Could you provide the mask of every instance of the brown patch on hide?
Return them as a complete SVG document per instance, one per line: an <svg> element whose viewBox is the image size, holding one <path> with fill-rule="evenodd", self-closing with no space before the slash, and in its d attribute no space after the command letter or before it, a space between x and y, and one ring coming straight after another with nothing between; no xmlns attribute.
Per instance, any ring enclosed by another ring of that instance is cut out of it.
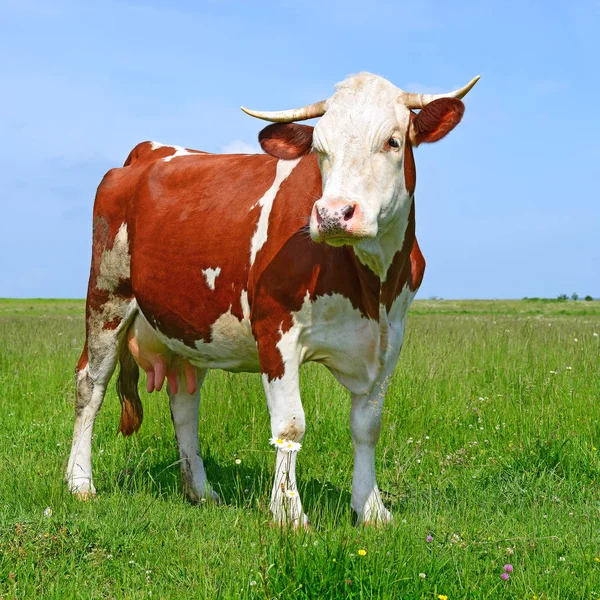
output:
<svg viewBox="0 0 600 600"><path fill-rule="evenodd" d="M212 325L229 310L238 320L243 317L241 295L248 285L251 243L261 211L258 203L271 186L275 177L277 160L267 155L207 155L179 156L168 163L161 161L140 167L129 201L131 214L138 217L131 219L129 231L131 252L131 284L141 310L151 324L170 338L178 339L194 349L196 341L212 342ZM215 291L208 288L202 269L221 268Z"/></svg>

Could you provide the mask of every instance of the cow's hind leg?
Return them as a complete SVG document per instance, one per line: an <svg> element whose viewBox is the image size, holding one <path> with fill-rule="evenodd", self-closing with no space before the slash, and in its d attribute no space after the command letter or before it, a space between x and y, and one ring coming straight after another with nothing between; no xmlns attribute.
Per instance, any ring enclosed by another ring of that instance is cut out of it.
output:
<svg viewBox="0 0 600 600"><path fill-rule="evenodd" d="M98 310L88 310L86 344L76 369L76 392L74 434L65 479L71 492L84 499L96 493L93 482L91 458L91 446L94 423L103 401L106 390L119 358L119 351L122 335L136 309L135 301L125 298L113 299L110 305ZM110 315L113 320L106 319L106 315Z"/></svg>
<svg viewBox="0 0 600 600"><path fill-rule="evenodd" d="M70 491L85 499L90 495L95 495L95 488L93 484L91 461L91 442L94 422L103 400L107 383L95 384L89 374L89 366L86 345L77 367L76 376L76 401L74 431L71 450L65 478Z"/></svg>
<svg viewBox="0 0 600 600"><path fill-rule="evenodd" d="M73 441L65 478L71 492L84 499L96 493L92 473L92 437L96 416L102 405L108 384L116 367L123 335L137 309L135 299L114 295L108 301L95 306L88 295L87 318L87 333L85 347L77 365L77 385L75 405L75 424L73 430Z"/></svg>
<svg viewBox="0 0 600 600"><path fill-rule="evenodd" d="M184 492L192 502L197 502L204 498L218 501L219 497L212 489L207 479L200 451L198 437L198 420L200 400L200 389L207 370L197 370L197 384L195 393L189 393L185 373L180 372L176 393L173 393L169 385L170 408L180 454L182 485Z"/></svg>

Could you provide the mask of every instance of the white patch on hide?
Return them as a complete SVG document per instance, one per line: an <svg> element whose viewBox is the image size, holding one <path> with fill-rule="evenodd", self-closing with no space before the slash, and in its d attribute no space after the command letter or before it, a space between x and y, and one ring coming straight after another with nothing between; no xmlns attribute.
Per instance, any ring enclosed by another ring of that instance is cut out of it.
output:
<svg viewBox="0 0 600 600"><path fill-rule="evenodd" d="M114 368L119 345L114 342L121 338L123 330L128 327L134 315L139 308L135 299L130 300L111 294L106 302L102 304L101 309L97 311L91 310L88 321L89 333L87 338L89 355L97 359L89 363L89 375L92 381L105 381ZM119 326L115 329L104 329L105 324L119 318Z"/></svg>
<svg viewBox="0 0 600 600"><path fill-rule="evenodd" d="M339 293L321 296L311 303L308 292L299 311L292 313L293 327L282 335L277 345L285 364L296 352L300 352L300 362L315 361L326 365L343 385L355 393L365 394L371 389L379 374L381 367L379 360L379 325L377 321L363 316L359 310L353 307L349 299Z"/></svg>
<svg viewBox="0 0 600 600"><path fill-rule="evenodd" d="M268 224L269 218L273 203L282 183L287 179L296 165L300 162L301 158L291 160L279 160L276 169L276 175L272 185L263 196L252 208L260 205L261 211L256 230L251 241L250 264L252 266L255 260L257 254L267 240Z"/></svg>
<svg viewBox="0 0 600 600"><path fill-rule="evenodd" d="M243 316L244 320L249 321L250 317L250 307L248 298L248 294L247 290L242 290L241 295L241 304Z"/></svg>
<svg viewBox="0 0 600 600"><path fill-rule="evenodd" d="M221 268L217 267L216 269L211 268L203 269L202 272L205 277L208 286L211 290L215 291L215 283L216 277L218 277L221 272Z"/></svg>
<svg viewBox="0 0 600 600"><path fill-rule="evenodd" d="M402 345L406 314L414 294L406 284L393 304L389 313L383 308L378 316L383 322L366 317L357 309L353 307L349 299L340 294L321 296L311 303L308 291L300 310L292 313L293 325L287 332L283 333L277 345L285 365L297 360L301 363L311 361L319 362L327 366L341 383L354 394L368 394L390 361L396 362Z"/></svg>
<svg viewBox="0 0 600 600"><path fill-rule="evenodd" d="M168 162L177 157L192 155L199 153L190 151L185 148L178 146L171 146L175 151L175 153L162 159L164 162Z"/></svg>
<svg viewBox="0 0 600 600"><path fill-rule="evenodd" d="M130 276L130 258L127 227L125 221L120 227L115 238L111 249L103 251L100 262L99 274L96 283L96 287L101 290L112 292L116 289L120 280L128 279Z"/></svg>
<svg viewBox="0 0 600 600"><path fill-rule="evenodd" d="M162 148L168 148L174 151L174 153L162 159L164 162L168 162L177 157L192 155L206 155L207 152L196 150L190 150L183 147L177 145L173 145L163 144L159 142L153 141L150 144L152 150L156 150Z"/></svg>

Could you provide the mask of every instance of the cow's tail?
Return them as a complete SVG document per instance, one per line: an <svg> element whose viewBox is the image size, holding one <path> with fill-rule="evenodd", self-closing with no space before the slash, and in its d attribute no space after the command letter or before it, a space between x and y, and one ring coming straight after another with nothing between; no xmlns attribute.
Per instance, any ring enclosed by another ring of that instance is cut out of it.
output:
<svg viewBox="0 0 600 600"><path fill-rule="evenodd" d="M139 368L125 343L121 349L119 361L120 363L120 368L117 381L117 393L121 403L121 417L118 431L125 436L129 436L138 431L142 423L143 417L143 409L140 398L138 388Z"/></svg>

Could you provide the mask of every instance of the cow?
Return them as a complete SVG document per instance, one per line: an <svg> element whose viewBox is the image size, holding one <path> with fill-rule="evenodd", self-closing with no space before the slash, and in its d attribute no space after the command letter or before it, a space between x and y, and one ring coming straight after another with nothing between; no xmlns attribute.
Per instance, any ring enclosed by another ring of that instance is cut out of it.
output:
<svg viewBox="0 0 600 600"><path fill-rule="evenodd" d="M243 111L272 123L258 134L264 155L219 155L146 141L134 147L122 167L108 171L99 186L94 204L92 256L86 307L86 342L77 365L74 435L65 478L71 491L83 499L95 494L90 460L93 425L116 365L120 365L116 388L121 402L120 431L125 437L139 430L143 414L138 389L139 368L145 371L148 393L166 386L181 460L182 489L192 501L217 497L206 476L197 438L200 389L208 368L261 373L270 414L272 441L277 448L275 474L270 506L275 524L308 525L297 489L294 467L306 427L299 386L299 367L308 360L323 364L351 394L350 422L354 454L351 506L363 524L390 521L376 482L375 448L380 434L383 400L402 347L407 311L424 275L425 263L415 236L415 167L413 147L442 139L460 122L465 108L461 100L480 77L450 94L417 94L405 92L380 76L361 72L342 81L329 99L302 108L275 112ZM314 128L294 122L321 117Z"/></svg>

